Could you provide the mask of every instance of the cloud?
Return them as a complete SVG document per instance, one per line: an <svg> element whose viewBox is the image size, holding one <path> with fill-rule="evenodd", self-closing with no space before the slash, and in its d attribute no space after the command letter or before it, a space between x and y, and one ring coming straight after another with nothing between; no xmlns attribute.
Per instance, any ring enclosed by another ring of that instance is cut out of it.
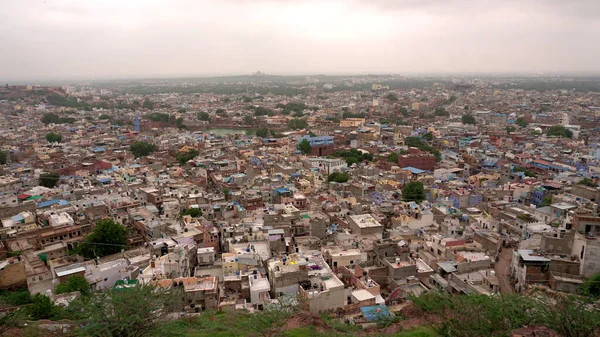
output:
<svg viewBox="0 0 600 337"><path fill-rule="evenodd" d="M574 2L558 1L474 0L199 0L6 0L0 2L0 43L3 51L0 55L0 78L11 80L82 78L112 78L158 76L187 76L249 73L258 70L277 74L396 72L400 73L449 72L599 71L600 39L600 1L582 0Z"/></svg>

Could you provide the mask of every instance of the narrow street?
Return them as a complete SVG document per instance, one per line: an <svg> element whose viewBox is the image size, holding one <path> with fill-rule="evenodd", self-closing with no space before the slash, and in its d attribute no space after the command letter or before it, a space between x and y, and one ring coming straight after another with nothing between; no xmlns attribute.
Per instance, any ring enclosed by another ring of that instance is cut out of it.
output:
<svg viewBox="0 0 600 337"><path fill-rule="evenodd" d="M513 249L509 248L504 248L500 254L500 259L495 265L495 269L496 275L498 279L500 287L500 291L502 294L509 293L513 293L514 290L510 281L510 266L513 254Z"/></svg>

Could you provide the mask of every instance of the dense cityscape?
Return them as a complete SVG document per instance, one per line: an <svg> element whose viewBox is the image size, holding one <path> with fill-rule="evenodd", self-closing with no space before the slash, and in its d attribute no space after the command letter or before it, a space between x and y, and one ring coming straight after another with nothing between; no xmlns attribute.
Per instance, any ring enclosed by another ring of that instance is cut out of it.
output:
<svg viewBox="0 0 600 337"><path fill-rule="evenodd" d="M265 312L275 304L315 315L327 313L344 323L367 328L385 317L401 316L419 297L434 293L496 296L544 292L595 298L600 280L599 147L600 80L592 78L548 77L495 78L491 77L312 76L300 77L271 76L259 71L250 76L196 79L74 83L63 85L6 85L0 89L2 186L0 272L4 320L24 311L30 320L69 319L75 302L107 292L154 289L144 296L162 298L154 292L183 290L181 301L165 314L196 315L212 312ZM59 328L69 332L77 326L74 319Z"/></svg>
<svg viewBox="0 0 600 337"><path fill-rule="evenodd" d="M0 298L0 337L600 337L600 45L600 1L596 0L88 0L0 0Z"/></svg>

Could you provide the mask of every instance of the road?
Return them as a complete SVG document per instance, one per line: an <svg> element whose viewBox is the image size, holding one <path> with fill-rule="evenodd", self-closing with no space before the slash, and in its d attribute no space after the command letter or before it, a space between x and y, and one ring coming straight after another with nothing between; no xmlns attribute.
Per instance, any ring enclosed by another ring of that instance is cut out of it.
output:
<svg viewBox="0 0 600 337"><path fill-rule="evenodd" d="M500 287L500 291L502 294L509 293L513 293L514 291L513 287L510 281L510 266L513 254L513 249L508 248L504 248L500 254L500 259L495 265L495 269L496 275L498 279Z"/></svg>

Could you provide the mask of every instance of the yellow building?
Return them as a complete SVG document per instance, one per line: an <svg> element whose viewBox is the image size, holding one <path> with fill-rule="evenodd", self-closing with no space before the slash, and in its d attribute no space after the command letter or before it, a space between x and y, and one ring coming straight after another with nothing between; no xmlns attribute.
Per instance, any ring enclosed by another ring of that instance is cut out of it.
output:
<svg viewBox="0 0 600 337"><path fill-rule="evenodd" d="M365 119L363 118L346 118L348 119L341 120L340 123L340 127L359 127L364 125L365 123Z"/></svg>

